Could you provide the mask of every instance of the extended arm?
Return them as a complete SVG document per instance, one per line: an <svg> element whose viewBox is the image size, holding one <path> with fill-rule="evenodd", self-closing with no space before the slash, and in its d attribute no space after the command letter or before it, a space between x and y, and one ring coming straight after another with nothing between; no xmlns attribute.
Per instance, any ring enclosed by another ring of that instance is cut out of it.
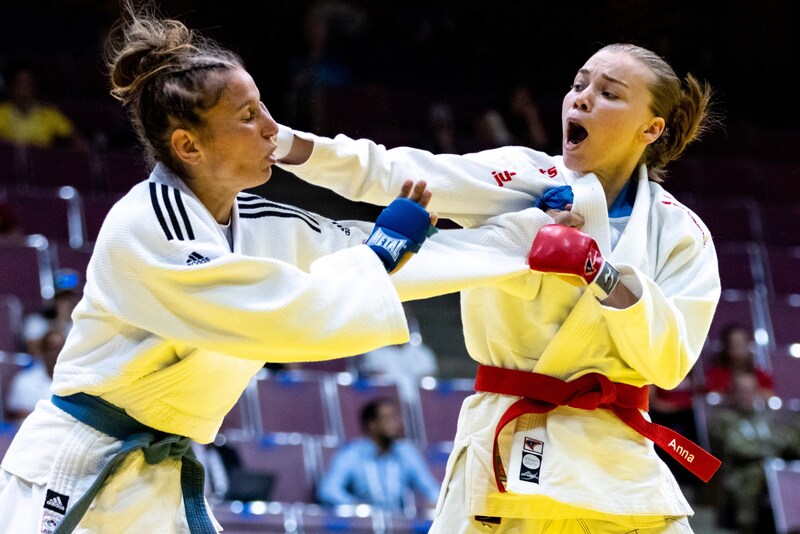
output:
<svg viewBox="0 0 800 534"><path fill-rule="evenodd" d="M466 227L477 225L494 215L527 208L533 205L533 200L556 183L553 159L542 153L519 147L505 147L500 149L464 155L436 154L409 147L401 147L390 149L366 139L355 140L341 134L332 139L301 132L287 134L284 127L278 141L285 146L291 143L291 149L281 161L280 167L313 184L330 189L349 199L381 205L387 204L404 181L410 179L425 179L434 194L429 208L443 217L453 220Z"/></svg>

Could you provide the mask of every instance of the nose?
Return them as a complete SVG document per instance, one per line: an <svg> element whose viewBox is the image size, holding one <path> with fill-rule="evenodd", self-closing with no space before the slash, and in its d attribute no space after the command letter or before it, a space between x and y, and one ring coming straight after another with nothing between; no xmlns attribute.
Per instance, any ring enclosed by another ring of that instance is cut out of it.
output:
<svg viewBox="0 0 800 534"><path fill-rule="evenodd" d="M591 108L591 104L586 89L583 89L576 97L573 103L573 107L582 111L589 111Z"/></svg>
<svg viewBox="0 0 800 534"><path fill-rule="evenodd" d="M263 121L262 131L262 135L267 138L276 136L278 132L279 128L278 123L274 119L269 113L265 113Z"/></svg>

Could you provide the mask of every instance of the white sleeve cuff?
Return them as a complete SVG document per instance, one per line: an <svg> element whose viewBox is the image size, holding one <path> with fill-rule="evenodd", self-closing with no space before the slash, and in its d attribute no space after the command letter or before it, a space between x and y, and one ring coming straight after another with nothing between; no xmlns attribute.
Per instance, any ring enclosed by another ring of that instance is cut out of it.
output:
<svg viewBox="0 0 800 534"><path fill-rule="evenodd" d="M276 138L276 148L273 154L278 160L280 160L287 156L290 152L294 141L294 133L292 129L286 126L279 124L279 129Z"/></svg>

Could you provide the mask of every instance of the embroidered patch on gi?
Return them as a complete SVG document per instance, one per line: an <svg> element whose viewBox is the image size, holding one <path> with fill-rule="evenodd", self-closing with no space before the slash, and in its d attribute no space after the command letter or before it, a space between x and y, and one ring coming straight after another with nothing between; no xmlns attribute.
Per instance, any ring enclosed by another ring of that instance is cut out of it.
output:
<svg viewBox="0 0 800 534"><path fill-rule="evenodd" d="M57 493L48 489L46 492L40 534L53 534L63 518L66 512L69 496Z"/></svg>
<svg viewBox="0 0 800 534"><path fill-rule="evenodd" d="M541 464L543 455L543 442L534 438L526 437L524 439L520 468L519 480L539 484Z"/></svg>
<svg viewBox="0 0 800 534"><path fill-rule="evenodd" d="M501 517L475 515L474 517L475 521L482 523L483 526L497 525L501 525Z"/></svg>
<svg viewBox="0 0 800 534"><path fill-rule="evenodd" d="M44 505L44 508L62 514L62 515L66 513L67 504L70 496L60 494L48 489L46 493L46 497Z"/></svg>
<svg viewBox="0 0 800 534"><path fill-rule="evenodd" d="M64 516L61 514L54 512L50 510L44 510L41 526L40 534L53 534L56 530Z"/></svg>

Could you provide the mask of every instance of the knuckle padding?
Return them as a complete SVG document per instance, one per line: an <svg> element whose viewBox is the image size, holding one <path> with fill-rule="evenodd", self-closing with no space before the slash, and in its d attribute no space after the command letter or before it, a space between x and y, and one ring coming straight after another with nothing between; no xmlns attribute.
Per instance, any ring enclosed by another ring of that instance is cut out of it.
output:
<svg viewBox="0 0 800 534"><path fill-rule="evenodd" d="M383 210L376 221L376 226L383 228L385 232L393 237L411 240L410 247L416 253L427 235L430 224L430 217L427 211L418 203L406 198L398 198Z"/></svg>
<svg viewBox="0 0 800 534"><path fill-rule="evenodd" d="M407 198L398 198L383 210L376 221L374 228L366 242L378 256L386 267L387 271L391 273L405 257L420 250L421 246L429 234L431 226L429 213L420 204Z"/></svg>

